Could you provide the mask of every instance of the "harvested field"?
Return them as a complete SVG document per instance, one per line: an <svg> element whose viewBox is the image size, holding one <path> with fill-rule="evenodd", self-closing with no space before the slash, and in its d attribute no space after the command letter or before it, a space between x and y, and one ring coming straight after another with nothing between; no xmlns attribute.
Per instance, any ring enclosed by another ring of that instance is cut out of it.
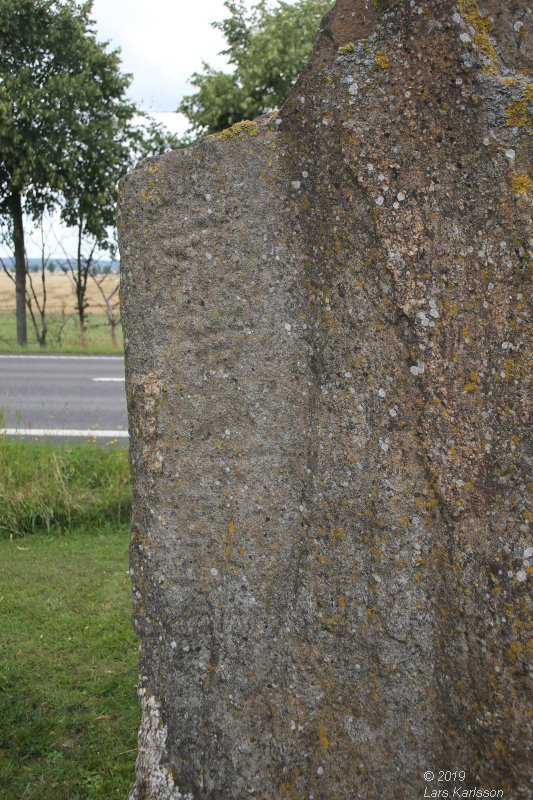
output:
<svg viewBox="0 0 533 800"><path fill-rule="evenodd" d="M59 313L63 310L66 314L75 313L75 291L73 283L68 276L63 273L46 273L47 311L51 313ZM0 274L0 312L10 312L15 310L15 295L14 284L3 270ZM87 290L88 309L89 313L104 313L104 304L99 291L93 280L89 279ZM110 294L119 281L118 275L109 275L104 277L106 294ZM32 274L32 280L39 298L42 296L41 289L41 280L39 274ZM113 298L114 303L118 301L118 292Z"/></svg>

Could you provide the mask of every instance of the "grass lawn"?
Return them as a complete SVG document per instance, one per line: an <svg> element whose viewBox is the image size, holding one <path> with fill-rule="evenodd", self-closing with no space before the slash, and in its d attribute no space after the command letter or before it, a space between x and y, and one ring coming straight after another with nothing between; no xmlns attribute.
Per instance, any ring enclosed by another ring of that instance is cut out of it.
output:
<svg viewBox="0 0 533 800"><path fill-rule="evenodd" d="M63 800L125 798L133 777L139 710L136 696L137 648L130 621L130 584L127 559L129 499L126 452L100 449L86 445L63 448L0 440L0 546L0 797L4 800Z"/></svg>
<svg viewBox="0 0 533 800"><path fill-rule="evenodd" d="M49 313L48 318L48 332L47 343L45 347L39 347L29 316L27 321L28 339L28 344L27 348L22 348L17 344L16 335L16 321L14 312L0 312L0 353L54 353L123 355L123 340L121 327L117 327L117 345L113 344L106 318L103 314L89 314L87 332L85 338L81 340L77 319L74 314L70 314L65 317L58 313Z"/></svg>
<svg viewBox="0 0 533 800"><path fill-rule="evenodd" d="M30 443L0 436L0 538L17 537L40 531L59 531L64 533L76 527L118 525L129 522L131 507L131 492L127 450L111 450L89 444L56 446L51 444Z"/></svg>

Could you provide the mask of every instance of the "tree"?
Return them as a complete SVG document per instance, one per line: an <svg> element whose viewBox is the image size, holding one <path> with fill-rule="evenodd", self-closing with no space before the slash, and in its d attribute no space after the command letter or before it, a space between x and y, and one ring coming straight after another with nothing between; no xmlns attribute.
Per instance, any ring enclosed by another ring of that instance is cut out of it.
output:
<svg viewBox="0 0 533 800"><path fill-rule="evenodd" d="M127 139L133 132L132 120L137 108L125 96L131 77L121 73L118 51L109 51L107 43L97 42L90 15L93 3L70 0L0 0L0 214L8 218L14 250L16 283L17 337L19 344L26 345L26 267L23 217L25 213L38 219L46 209L62 204L64 219L80 221L83 229L101 239L105 225L110 221L110 188L120 169L125 168L128 151ZM98 161L105 150L105 162ZM108 172L112 162L117 168Z"/></svg>
<svg viewBox="0 0 533 800"><path fill-rule="evenodd" d="M48 332L47 303L46 272L51 272L55 266L51 260L51 254L49 243L52 230L52 224L51 220L42 215L33 233L38 236L38 243L30 233L30 238L34 244L39 246L40 256L38 264L33 263L30 268L26 267L26 283L25 302L32 324L36 340L42 348L46 345ZM15 284L16 278L7 262L0 256L0 265L8 278ZM10 235L4 224L0 230L0 243L5 246ZM34 283L32 272L39 275L39 280ZM36 288L40 284L40 291Z"/></svg>
<svg viewBox="0 0 533 800"><path fill-rule="evenodd" d="M62 246L66 264L62 269L73 281L76 297L76 306L81 338L86 334L87 291L88 280L100 254L105 250L112 259L117 252L116 236L114 230L118 180L135 162L148 156L159 154L180 145L177 137L167 132L158 124L144 115L142 121L134 124L128 115L123 118L118 114L108 114L103 103L100 112L94 111L90 121L76 132L76 138L84 145L75 151L70 163L72 175L65 190L61 212L63 223L76 230L77 246L75 256L70 256Z"/></svg>
<svg viewBox="0 0 533 800"><path fill-rule="evenodd" d="M248 11L243 0L226 0L225 5L231 15L221 22L213 23L224 35L229 47L222 51L234 69L230 73L214 69L204 62L203 72L192 74L191 83L198 89L195 93L185 97L177 110L186 115L191 124L190 135L197 135L216 132L246 118L253 118L282 104L300 71L304 68L312 50L313 41L323 16L332 4L332 0L298 0L293 4L279 0L273 5L265 0L257 3Z"/></svg>
<svg viewBox="0 0 533 800"><path fill-rule="evenodd" d="M105 268L98 271L91 271L91 277L100 294L104 307L105 314L110 333L113 346L117 347L117 329L121 322L119 291L119 282L115 281L110 281L110 270Z"/></svg>

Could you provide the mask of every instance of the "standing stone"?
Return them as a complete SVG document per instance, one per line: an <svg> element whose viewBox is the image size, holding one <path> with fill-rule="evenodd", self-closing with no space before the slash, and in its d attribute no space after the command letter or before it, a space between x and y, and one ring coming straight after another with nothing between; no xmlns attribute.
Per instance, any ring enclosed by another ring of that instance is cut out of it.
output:
<svg viewBox="0 0 533 800"><path fill-rule="evenodd" d="M507 800L529 797L526 588L532 563L526 469L526 237L531 195L527 143L533 87L527 80L530 17L526 0L340 0L323 22L311 61L279 114L243 122L190 148L142 162L121 184L120 210L123 304L134 495L131 549L135 625L141 637L140 694L143 714L133 800L282 800L414 800L442 788L502 790ZM465 770L465 781L428 782L427 770Z"/></svg>

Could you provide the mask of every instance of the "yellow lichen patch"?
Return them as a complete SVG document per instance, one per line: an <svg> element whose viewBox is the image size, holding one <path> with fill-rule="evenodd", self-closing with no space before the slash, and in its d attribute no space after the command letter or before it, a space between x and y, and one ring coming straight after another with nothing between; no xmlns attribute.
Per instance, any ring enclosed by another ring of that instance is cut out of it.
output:
<svg viewBox="0 0 533 800"><path fill-rule="evenodd" d="M467 327L463 327L462 331L462 335L466 344L470 344L472 343L472 339L470 329Z"/></svg>
<svg viewBox="0 0 533 800"><path fill-rule="evenodd" d="M232 547L232 541L233 535L236 531L236 527L235 523L232 519L228 525L225 541L225 554L226 558L230 558Z"/></svg>
<svg viewBox="0 0 533 800"><path fill-rule="evenodd" d="M330 741L326 733L325 725L319 723L318 730L318 736L321 746L328 749L330 745Z"/></svg>
<svg viewBox="0 0 533 800"><path fill-rule="evenodd" d="M390 61L387 53L383 51L377 51L374 57L374 61L376 65L382 69L388 69L390 65Z"/></svg>
<svg viewBox="0 0 533 800"><path fill-rule="evenodd" d="M515 195L521 195L531 190L533 182L530 176L526 173L516 173L512 179L512 184Z"/></svg>
<svg viewBox="0 0 533 800"><path fill-rule="evenodd" d="M444 300L444 308L447 315L451 317L458 315L458 303L454 301L448 300Z"/></svg>
<svg viewBox="0 0 533 800"><path fill-rule="evenodd" d="M152 175L157 174L160 170L160 164L154 164L153 166L149 166L148 168L148 172Z"/></svg>
<svg viewBox="0 0 533 800"><path fill-rule="evenodd" d="M254 136L258 135L259 130L256 124L248 119L243 121L239 122L217 134L216 133L216 138L222 141L235 137L239 137L241 138L245 135Z"/></svg>
<svg viewBox="0 0 533 800"><path fill-rule="evenodd" d="M295 787L293 783L284 783L280 785L280 793L288 797L292 800L300 800L300 796L299 796Z"/></svg>
<svg viewBox="0 0 533 800"><path fill-rule="evenodd" d="M478 6L477 0L458 0L458 7L461 15L474 29L476 33L474 41L478 49L491 60L497 60L497 54L495 49L489 38L492 28L492 23L489 15L482 16Z"/></svg>
<svg viewBox="0 0 533 800"><path fill-rule="evenodd" d="M512 656L514 656L523 652L524 648L521 642L516 641L512 641L509 647L509 651Z"/></svg>
<svg viewBox="0 0 533 800"><path fill-rule="evenodd" d="M505 111L507 125L511 127L523 127L528 124L529 118L526 99L523 97L510 105Z"/></svg>
<svg viewBox="0 0 533 800"><path fill-rule="evenodd" d="M339 53L342 55L347 55L353 52L355 48L355 44L354 42L350 42L345 45L339 48Z"/></svg>

